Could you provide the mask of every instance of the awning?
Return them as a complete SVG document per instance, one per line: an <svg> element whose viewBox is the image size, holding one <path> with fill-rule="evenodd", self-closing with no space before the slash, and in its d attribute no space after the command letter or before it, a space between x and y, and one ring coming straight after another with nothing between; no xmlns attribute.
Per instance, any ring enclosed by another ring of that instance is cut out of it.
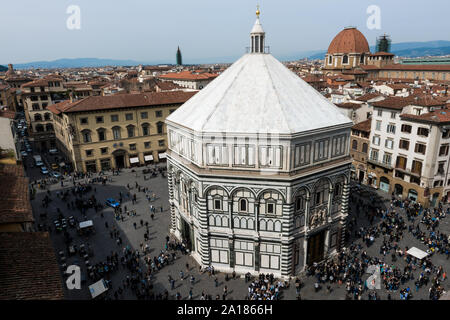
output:
<svg viewBox="0 0 450 320"><path fill-rule="evenodd" d="M145 155L144 158L145 161L152 161L153 160L153 156L151 155Z"/></svg>
<svg viewBox="0 0 450 320"><path fill-rule="evenodd" d="M80 229L88 227L92 227L93 226L93 222L92 220L88 220L86 221L80 222L79 227L80 225Z"/></svg>
<svg viewBox="0 0 450 320"><path fill-rule="evenodd" d="M166 153L165 152L163 153L158 154L158 158L161 159L167 158L166 157Z"/></svg>
<svg viewBox="0 0 450 320"><path fill-rule="evenodd" d="M137 157L132 157L134 158L130 158L130 163L139 163L139 158Z"/></svg>
<svg viewBox="0 0 450 320"><path fill-rule="evenodd" d="M99 295L107 291L108 289L104 280L105 279L102 279L97 282L89 286L89 290L93 299Z"/></svg>
<svg viewBox="0 0 450 320"><path fill-rule="evenodd" d="M428 254L425 252L415 247L413 247L407 251L407 253L419 259L421 259L425 258Z"/></svg>

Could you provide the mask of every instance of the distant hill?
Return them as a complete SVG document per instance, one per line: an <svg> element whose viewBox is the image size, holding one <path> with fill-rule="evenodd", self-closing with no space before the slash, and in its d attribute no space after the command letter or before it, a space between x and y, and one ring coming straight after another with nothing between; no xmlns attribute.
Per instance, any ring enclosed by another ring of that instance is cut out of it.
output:
<svg viewBox="0 0 450 320"><path fill-rule="evenodd" d="M76 58L72 59L60 59L52 61L42 61L32 62L20 64L14 64L14 68L17 69L43 68L47 69L54 68L73 68L90 67L113 66L129 66L138 65L142 63L137 61L131 60L100 59L98 58Z"/></svg>
<svg viewBox="0 0 450 320"><path fill-rule="evenodd" d="M8 68L2 65L0 65L0 72L5 72L9 69Z"/></svg>
<svg viewBox="0 0 450 320"><path fill-rule="evenodd" d="M450 54L450 41L440 40L435 41L421 42L415 42L393 43L391 46L391 52L398 56L407 57L433 56L437 56ZM313 54L309 54L311 51L299 53L299 57L297 59L305 58L306 57L310 59L323 59L327 50L318 51ZM371 52L375 52L375 45L370 47Z"/></svg>

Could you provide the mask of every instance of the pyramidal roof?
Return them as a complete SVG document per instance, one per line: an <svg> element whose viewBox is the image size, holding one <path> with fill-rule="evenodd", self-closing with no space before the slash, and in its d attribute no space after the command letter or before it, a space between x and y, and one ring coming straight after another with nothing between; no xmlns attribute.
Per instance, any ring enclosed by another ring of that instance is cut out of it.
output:
<svg viewBox="0 0 450 320"><path fill-rule="evenodd" d="M242 134L270 133L289 134L305 132L317 129L342 125L352 125L352 121L346 116L342 114L338 108L298 76L292 72L270 54L258 52L252 52L243 56L202 90L167 117L167 121L201 132L220 132ZM258 17L255 25L259 23Z"/></svg>

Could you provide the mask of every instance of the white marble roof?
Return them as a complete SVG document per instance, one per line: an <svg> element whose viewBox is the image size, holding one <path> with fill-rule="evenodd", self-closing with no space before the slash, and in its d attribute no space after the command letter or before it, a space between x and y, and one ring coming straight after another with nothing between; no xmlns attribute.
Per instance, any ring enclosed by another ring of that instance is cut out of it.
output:
<svg viewBox="0 0 450 320"><path fill-rule="evenodd" d="M167 120L199 132L261 133L268 132L272 133L289 134L298 133L333 126L347 124L352 125L352 121L340 112L338 108L298 76L292 72L270 54L251 53L243 56L224 72L169 116Z"/></svg>
<svg viewBox="0 0 450 320"><path fill-rule="evenodd" d="M260 22L259 18L257 18L251 32L251 34L258 33L265 33Z"/></svg>

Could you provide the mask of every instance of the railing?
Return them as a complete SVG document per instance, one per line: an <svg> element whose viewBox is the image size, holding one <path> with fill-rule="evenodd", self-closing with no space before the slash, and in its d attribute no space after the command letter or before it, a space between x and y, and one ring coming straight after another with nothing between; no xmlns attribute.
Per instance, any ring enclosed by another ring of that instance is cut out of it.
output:
<svg viewBox="0 0 450 320"><path fill-rule="evenodd" d="M395 167L395 169L399 171L407 174L416 176L417 177L421 177L421 172L417 172L410 169L405 169L401 167Z"/></svg>
<svg viewBox="0 0 450 320"><path fill-rule="evenodd" d="M391 170L393 169L392 165L387 163L378 161L379 160L374 160L369 158L367 161L367 162L383 167L388 169Z"/></svg>
<svg viewBox="0 0 450 320"><path fill-rule="evenodd" d="M270 46L265 46L264 48L264 52L259 52L261 53L270 54ZM251 53L252 49L252 47L246 47L246 53Z"/></svg>

